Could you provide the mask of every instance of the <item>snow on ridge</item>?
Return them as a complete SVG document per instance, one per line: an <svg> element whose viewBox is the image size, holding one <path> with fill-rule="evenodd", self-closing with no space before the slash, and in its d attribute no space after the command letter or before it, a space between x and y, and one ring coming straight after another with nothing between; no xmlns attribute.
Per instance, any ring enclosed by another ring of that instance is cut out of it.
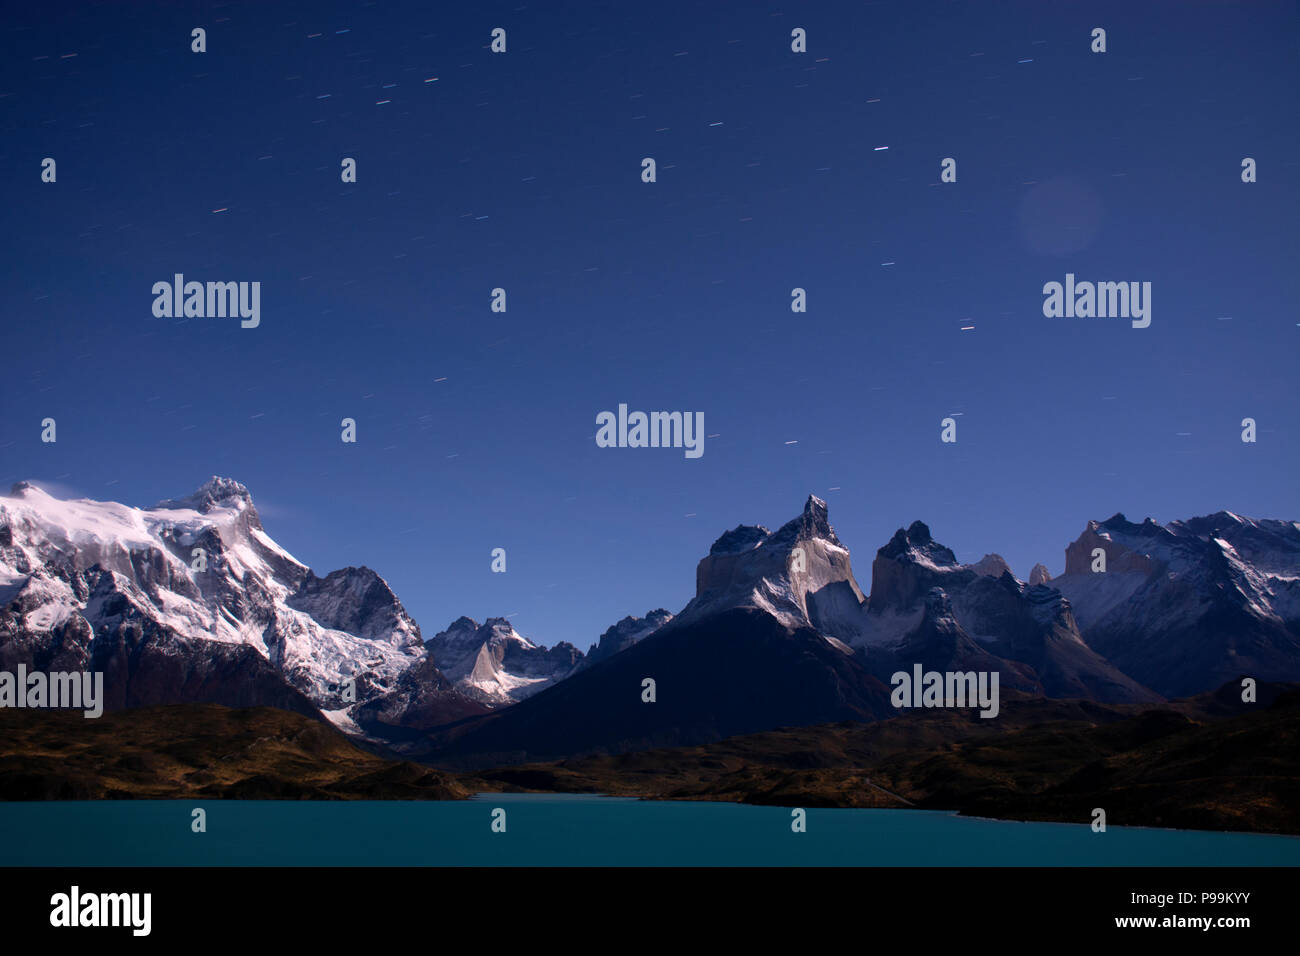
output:
<svg viewBox="0 0 1300 956"><path fill-rule="evenodd" d="M515 703L570 675L582 660L582 653L570 645L567 657L564 641L549 649L521 635L506 618L487 618L481 626L471 618L461 617L430 639L426 644L435 665L455 687L471 697L493 706Z"/></svg>
<svg viewBox="0 0 1300 956"><path fill-rule="evenodd" d="M122 607L116 596L125 598L126 613L150 619L187 640L248 644L278 668L288 681L326 709L338 709L340 686L348 677L369 676L370 682L384 686L425 655L414 624L400 611L390 632L373 639L324 625L310 613L286 605L306 582L325 583L262 530L246 488L230 479L212 479L192 495L147 509L88 499L59 499L31 483L18 483L10 496L0 497L0 524L9 525L13 543L0 549L0 584L28 596L33 607L22 617L25 628L47 633L79 613L97 634L119 624L122 612L108 613L105 602ZM372 583L344 571L327 603L335 610ZM77 600L71 582L84 579L87 597ZM201 541L205 544L202 562L192 556Z"/></svg>

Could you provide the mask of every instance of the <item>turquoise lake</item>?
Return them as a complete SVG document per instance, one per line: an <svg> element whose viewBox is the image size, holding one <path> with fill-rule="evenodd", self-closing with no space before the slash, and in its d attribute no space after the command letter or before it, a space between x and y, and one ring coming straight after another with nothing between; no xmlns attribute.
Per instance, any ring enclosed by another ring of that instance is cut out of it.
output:
<svg viewBox="0 0 1300 956"><path fill-rule="evenodd" d="M221 866L225 865L328 866L550 865L631 866L683 865L880 866L1300 866L1300 837L1114 827L1099 835L1087 825L993 821L931 811L809 809L806 833L792 833L790 809L719 803L651 801L591 796L491 794L460 802L114 801L0 803L0 866ZM191 832L191 811L198 806L207 811L207 833ZM491 832L493 809L505 809L506 833Z"/></svg>

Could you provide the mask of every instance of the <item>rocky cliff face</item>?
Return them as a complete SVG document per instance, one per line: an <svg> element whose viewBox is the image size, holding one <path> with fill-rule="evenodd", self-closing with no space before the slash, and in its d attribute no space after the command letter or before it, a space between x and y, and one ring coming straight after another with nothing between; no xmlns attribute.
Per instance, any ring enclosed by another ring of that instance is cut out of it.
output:
<svg viewBox="0 0 1300 956"><path fill-rule="evenodd" d="M1066 548L1066 574L1090 573L1094 558L1094 550L1100 548L1105 554L1107 572L1134 572L1147 575L1158 569L1158 560L1151 554L1178 548L1178 543L1170 533L1150 519L1140 525L1131 524L1119 513L1104 522L1089 521L1082 535Z"/></svg>
<svg viewBox="0 0 1300 956"><path fill-rule="evenodd" d="M801 514L773 533L761 526L740 526L721 536L697 566L697 594L670 626L683 625L733 607L757 608L772 614L788 627L814 627L829 638L843 643L856 637L864 597L853 575L848 549L842 545L829 523L826 502L810 495Z"/></svg>
<svg viewBox="0 0 1300 956"><path fill-rule="evenodd" d="M625 650L656 631L673 619L673 614L661 608L649 612L643 617L627 616L606 630L580 663L583 668L590 666Z"/></svg>
<svg viewBox="0 0 1300 956"><path fill-rule="evenodd" d="M1120 670L1170 696L1200 693L1244 674L1262 680L1291 681L1300 677L1300 525L1294 522L1249 519L1226 511L1161 526L1149 518L1137 525L1118 514L1104 523L1090 522L1079 538L1067 548L1067 572L1052 582L1071 602L1087 643L1111 659ZM1107 556L1105 572L1092 572L1091 551L1101 547Z"/></svg>
<svg viewBox="0 0 1300 956"><path fill-rule="evenodd" d="M538 645L517 633L505 618L489 618L481 625L468 617L461 617L428 641L428 649L441 670L462 694L492 706L511 704L532 695L572 673L583 658L583 653L567 641L550 648Z"/></svg>
<svg viewBox="0 0 1300 956"><path fill-rule="evenodd" d="M939 587L952 592L960 592L982 577L995 581L1004 577L1015 581L1005 560L996 554L987 554L980 561L970 565L959 564L952 550L934 540L928 526L920 521L915 521L906 529L899 529L888 543L878 551L872 566L871 592L867 607L874 612L900 611L916 607L932 588Z"/></svg>
<svg viewBox="0 0 1300 956"><path fill-rule="evenodd" d="M949 596L942 588L934 587L929 590L922 600L923 611L919 625L900 642L891 646L875 646L864 649L863 655L872 671L885 682L894 672L901 671L911 674L914 666L920 664L924 672L998 672L1001 691L1015 690L1030 694L1042 694L1041 684L1032 668L1001 658L972 638L956 617Z"/></svg>
<svg viewBox="0 0 1300 956"><path fill-rule="evenodd" d="M981 669L1000 670L1004 687L1052 697L1077 696L1107 702L1157 701L1160 696L1124 674L1083 641L1068 601L1053 587L1042 584L1028 586L1017 580L1001 557L992 553L973 565L958 564L952 551L934 540L927 525L916 521L905 530L900 529L875 558L863 647L873 661L887 660L910 668L910 656L921 654L929 668L939 670L967 670L967 661L982 661ZM961 638L942 643L938 638L951 632ZM945 663L938 649L947 647L952 658Z"/></svg>

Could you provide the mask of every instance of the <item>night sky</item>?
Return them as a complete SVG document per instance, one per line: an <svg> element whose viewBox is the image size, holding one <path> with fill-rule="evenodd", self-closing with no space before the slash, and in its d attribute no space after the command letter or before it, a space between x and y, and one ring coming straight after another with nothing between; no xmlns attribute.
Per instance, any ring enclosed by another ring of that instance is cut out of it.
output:
<svg viewBox="0 0 1300 956"><path fill-rule="evenodd" d="M1300 519L1297 345L1300 341L1300 34L1295 3L655 3L638 4L320 3L42 5L6 10L0 37L0 198L5 223L0 484L29 478L58 493L148 506L223 474L248 485L272 537L319 573L365 563L387 579L429 637L457 616L507 615L526 636L587 646L615 619L662 605L675 612L694 594L694 566L720 532L744 522L775 527L797 514L809 492L821 496L866 588L872 555L898 527L920 518L964 561L999 551L1023 579L1038 560L1059 574L1065 547L1092 517L1179 519L1226 508L1249 516ZM635 410L703 411L707 440L699 460L672 449L598 449L595 416L622 403ZM154 318L151 285L179 273L198 281L260 281L262 320ZM1152 320L1044 318L1042 286L1070 272L1080 280L1152 282ZM940 419L958 421L957 443L940 443ZM342 418L357 419L358 443L340 442ZM957 159L957 183L940 183L942 158ZM508 312L489 311L492 288L507 289ZM792 288L807 289L808 313L791 313ZM507 30L507 53L489 52L492 28ZM1242 443L1240 420L1257 419L1258 443ZM192 28L207 29L207 53L190 52ZM1107 53L1090 52L1092 28L1107 29ZM340 182L342 158L357 159L357 183ZM57 419L58 443L40 442L44 417ZM1241 182L1242 158L1258 161L1258 183ZM490 573L494 547L507 549L508 572ZM793 28L807 30L808 53L790 52ZM656 158L658 182L641 182L642 158ZM57 160L57 183L41 182L42 158Z"/></svg>

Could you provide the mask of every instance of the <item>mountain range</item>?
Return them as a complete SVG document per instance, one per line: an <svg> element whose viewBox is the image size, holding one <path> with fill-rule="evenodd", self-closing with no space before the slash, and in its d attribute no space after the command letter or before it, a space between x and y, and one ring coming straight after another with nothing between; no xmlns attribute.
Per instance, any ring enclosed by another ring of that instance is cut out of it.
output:
<svg viewBox="0 0 1300 956"><path fill-rule="evenodd" d="M111 502L58 499L27 482L0 500L0 669L103 671L108 710L178 703L265 705L326 719L356 740L447 765L482 766L703 743L774 728L891 717L890 675L919 663L927 671L997 671L1004 697L1082 699L1108 704L1143 704L1209 691L1242 674L1263 681L1300 681L1300 524L1220 513L1161 525L1117 516L1087 526L1066 549L1065 572L1053 579L1041 564L1022 582L996 553L964 565L918 520L901 529L874 555L869 589L860 586L823 501L810 495L799 515L776 530L745 524L720 535L696 567L696 596L675 615L661 608L613 624L586 654L568 640L547 648L518 633L506 618L457 618L427 641L382 576L367 568L345 568L319 576L269 537L245 486L214 476L191 495L142 509Z"/></svg>

